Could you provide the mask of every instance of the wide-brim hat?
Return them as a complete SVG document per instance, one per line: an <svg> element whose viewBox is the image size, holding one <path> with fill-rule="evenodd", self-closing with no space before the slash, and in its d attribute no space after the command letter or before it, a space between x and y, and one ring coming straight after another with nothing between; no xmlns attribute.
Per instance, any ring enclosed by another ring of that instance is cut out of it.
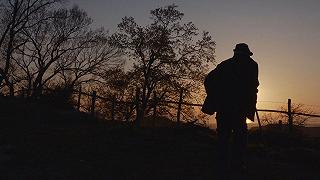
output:
<svg viewBox="0 0 320 180"><path fill-rule="evenodd" d="M250 50L247 44L245 43L238 43L240 44L236 44L235 49L233 50L235 53L238 52L246 53L250 56L254 55L253 54Z"/></svg>

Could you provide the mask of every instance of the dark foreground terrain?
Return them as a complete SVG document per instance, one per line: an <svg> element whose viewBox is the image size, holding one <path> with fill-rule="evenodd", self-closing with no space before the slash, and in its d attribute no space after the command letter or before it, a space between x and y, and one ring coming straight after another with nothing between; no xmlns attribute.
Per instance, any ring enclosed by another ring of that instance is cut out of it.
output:
<svg viewBox="0 0 320 180"><path fill-rule="evenodd" d="M99 123L85 115L74 112L60 111L34 105L9 104L2 102L1 112L0 143L0 179L25 180L49 180L57 179L61 180L102 179L106 180L129 179L183 179L208 180L216 179L217 165L215 160L216 150L216 137L214 132L205 128L190 126L163 128L148 128L136 129L125 123L113 122ZM318 180L320 176L320 142L319 138L306 137L298 133L290 136L277 130L266 130L262 142L255 132L251 132L248 157L248 179L277 179L282 180L289 179Z"/></svg>

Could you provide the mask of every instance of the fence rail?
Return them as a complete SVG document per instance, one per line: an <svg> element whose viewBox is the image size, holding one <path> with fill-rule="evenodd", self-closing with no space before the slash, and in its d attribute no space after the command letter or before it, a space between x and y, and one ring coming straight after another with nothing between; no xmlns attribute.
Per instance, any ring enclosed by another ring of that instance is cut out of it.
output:
<svg viewBox="0 0 320 180"><path fill-rule="evenodd" d="M81 100L82 94L91 98L91 104L89 108L90 113L93 117L95 115L96 101L98 99L102 99L102 100L111 102L111 119L115 121L115 114L116 114L115 110L116 104L123 104L136 105L135 109L139 109L139 103L136 102L141 102L138 97L140 96L140 90L137 89L136 94L135 100L130 102L118 100L114 96L110 97L104 97L97 95L97 91L92 91L92 93L87 93L82 91L81 86L78 90L73 90L73 94L78 95L77 100L77 109L80 110L81 104ZM179 101L163 100L159 101L155 95L153 96L152 100L148 100L148 104L150 104L153 109L153 115L156 115L157 110L157 106L167 105L169 104L173 104L177 105L177 113L176 115L177 119L177 123L180 123L180 119L182 110L182 106L202 107L202 104L192 103L187 102L183 101L183 89L181 89L179 96ZM287 123L291 131L293 127L293 116L296 115L320 118L320 115L316 114L301 113L292 111L292 104L291 99L288 99L287 107L287 111L282 110L264 109L256 109L256 117L257 117L260 129L261 129L261 125L258 112L263 112L280 113L288 115L288 121ZM139 121L139 115L140 117L142 112L136 111L136 121ZM25 91L27 91L23 89L19 91L23 98L25 95ZM53 91L50 89L43 89L49 91Z"/></svg>
<svg viewBox="0 0 320 180"><path fill-rule="evenodd" d="M80 86L79 90L73 90L73 93L78 95L77 102L77 109L80 109L81 103L81 96L84 95L88 96L92 98L92 102L91 107L90 109L94 109L95 103L96 99L101 99L103 100L112 102L116 104L132 104L136 102L134 102L120 101L115 99L114 97L111 98L99 96L96 91L92 91L92 93L90 94L82 91L81 87ZM297 112L292 112L292 106L291 99L288 99L288 111L279 110L265 109L257 109L258 112L264 112L281 113L286 114L297 115L320 118L320 115L314 114L301 113ZM179 101L173 101L167 100L157 101L158 106L159 105L164 104L175 104L179 106L182 105L189 106L202 107L202 104L184 102L182 96L183 98L183 91L181 90L180 92ZM26 90L22 89L24 90L15 91L23 94L21 95L23 95ZM49 89L45 89L43 90L51 91L53 91ZM152 101L148 101L152 103L155 99L154 97Z"/></svg>
<svg viewBox="0 0 320 180"><path fill-rule="evenodd" d="M76 108L80 109L81 101L81 95L85 95L91 97L92 101L90 111L91 109L91 114L95 114L95 102L97 98L103 100L112 102L112 110L111 108L112 120L116 119L115 118L115 108L116 104L134 104L140 98L136 98L136 100L132 102L120 101L116 100L114 96L111 98L104 97L100 96L97 95L96 91L94 91L90 94L88 93L82 92L80 87L79 91L75 91L78 95L78 107ZM168 100L156 101L156 97L154 95L153 99L148 101L152 106L153 110L153 114L155 115L157 106L167 104L173 104L177 105L177 123L180 123L181 111L182 106L189 106L200 107L203 105L201 104L185 102L183 100L183 90L181 90L179 96L179 101L172 101ZM310 117L316 117L320 118L320 115L303 113L295 112L292 111L292 104L291 99L288 99L288 110L286 111L282 110L262 109L257 109L257 112L264 112L279 113L286 114L288 117L288 121L289 129L291 129L292 131L293 123L293 115L298 115ZM258 117L259 127L261 127L258 113L256 113L257 119ZM136 94L139 95L139 93Z"/></svg>

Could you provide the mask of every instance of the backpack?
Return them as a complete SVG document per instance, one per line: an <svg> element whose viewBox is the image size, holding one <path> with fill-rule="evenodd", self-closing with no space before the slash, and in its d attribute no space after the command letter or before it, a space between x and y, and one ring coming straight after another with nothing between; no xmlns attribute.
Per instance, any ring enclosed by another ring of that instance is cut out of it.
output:
<svg viewBox="0 0 320 180"><path fill-rule="evenodd" d="M209 72L207 76L205 78L204 84L205 90L207 95L202 106L201 111L206 114L213 115L217 110L218 100L217 93L218 95L219 79L221 72L219 65L216 68Z"/></svg>

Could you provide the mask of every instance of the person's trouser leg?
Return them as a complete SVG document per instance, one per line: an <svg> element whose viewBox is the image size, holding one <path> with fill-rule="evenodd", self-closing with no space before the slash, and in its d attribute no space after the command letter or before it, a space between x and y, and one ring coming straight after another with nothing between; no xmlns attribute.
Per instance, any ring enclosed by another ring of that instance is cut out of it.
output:
<svg viewBox="0 0 320 180"><path fill-rule="evenodd" d="M218 154L217 154L219 174L226 174L228 170L229 162L229 141L231 134L232 129L231 128L230 120L227 113L217 113L216 119L217 121L218 144Z"/></svg>
<svg viewBox="0 0 320 180"><path fill-rule="evenodd" d="M234 145L233 152L233 162L235 170L239 171L240 172L245 171L246 167L246 159L247 139L247 135L248 129L247 131L246 117L242 115L238 115L238 117L235 117L234 120L235 120L233 124L234 125L233 130Z"/></svg>

